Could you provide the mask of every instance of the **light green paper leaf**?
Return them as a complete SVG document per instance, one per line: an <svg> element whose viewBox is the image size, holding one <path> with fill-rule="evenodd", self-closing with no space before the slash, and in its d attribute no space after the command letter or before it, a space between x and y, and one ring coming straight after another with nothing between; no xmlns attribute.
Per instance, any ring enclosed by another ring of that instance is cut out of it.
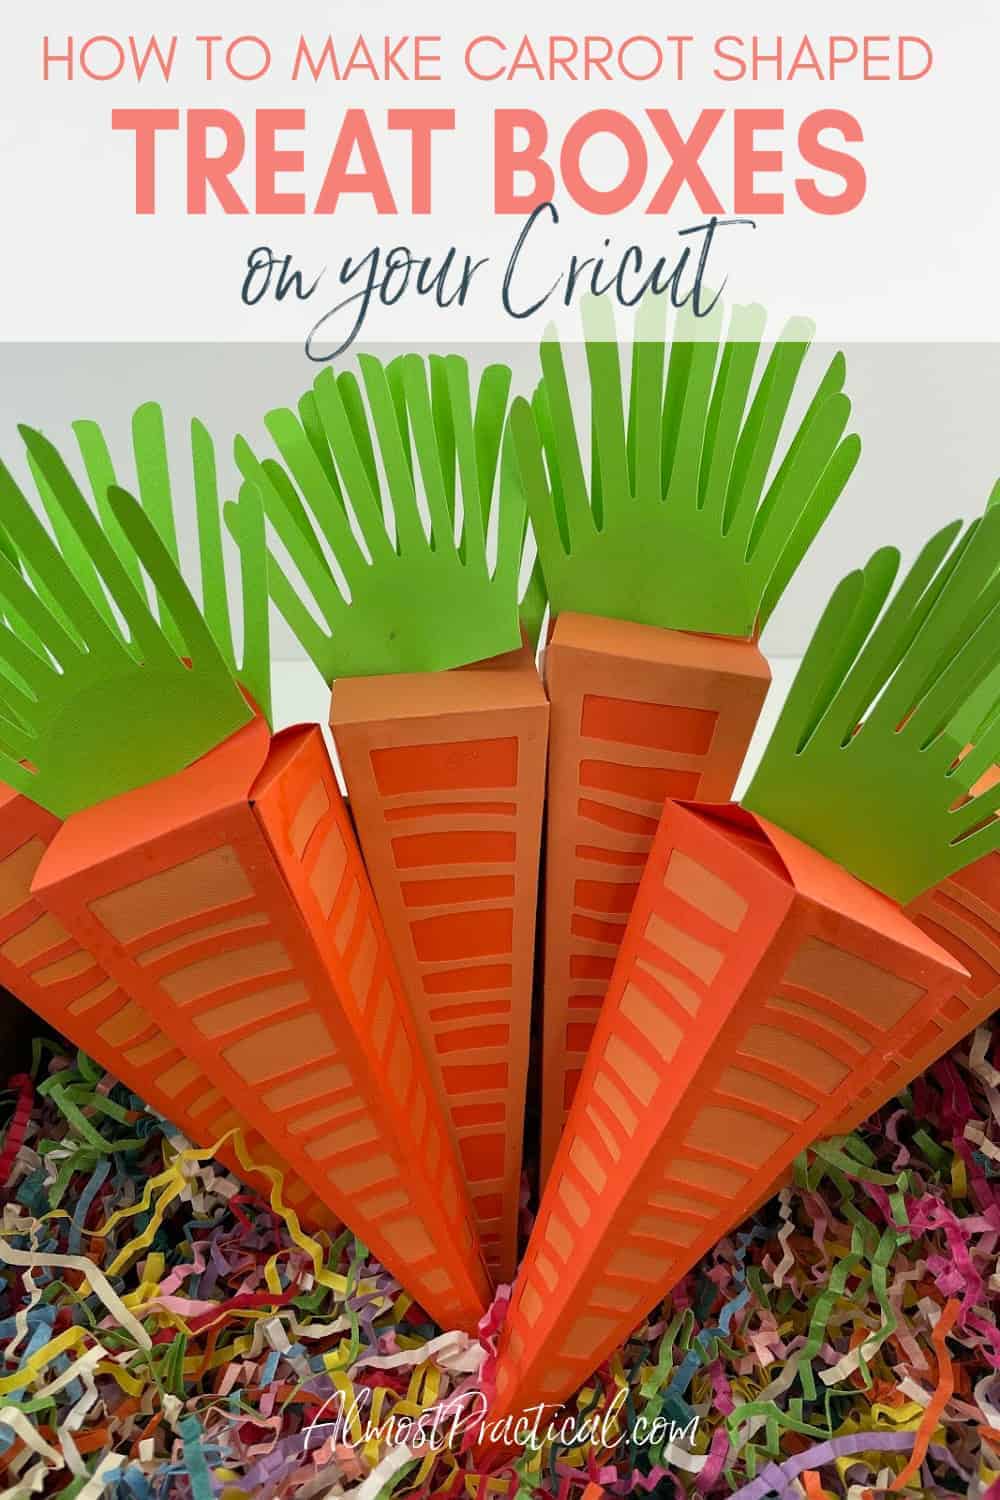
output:
<svg viewBox="0 0 1000 1500"><path fill-rule="evenodd" d="M7 556L0 557L0 605L8 619L23 619L32 633L31 645L7 625L0 626L0 778L60 817L183 769L249 720L251 713L169 553L136 500L114 487L108 497L109 509L169 613L188 665L179 655L133 583L109 539L51 446L32 432L32 452L61 514L60 535L69 527L126 623L127 640L105 618L6 470L0 465L0 504L17 554L60 600L71 632Z"/></svg>
<svg viewBox="0 0 1000 1500"><path fill-rule="evenodd" d="M977 788L1000 754L1000 508L992 508L963 532L957 522L933 536L890 598L899 556L889 548L875 554L863 571L849 574L836 589L812 638L744 804L904 905L954 872L1000 846L1000 786Z"/></svg>
<svg viewBox="0 0 1000 1500"><path fill-rule="evenodd" d="M462 358L403 356L386 366L370 355L359 358L361 377L324 370L295 413L287 409L270 412L266 424L283 461L261 460L243 439L236 439L236 461L246 481L259 491L268 521L300 577L293 578L272 551L267 564L271 597L325 679L447 669L519 647L518 585L526 522L522 491L500 459L510 371L492 368L483 375L474 405L468 368ZM234 535L243 531L237 508L228 506L225 518ZM488 546L491 524L497 533L495 562ZM424 498L430 522L422 515L418 495Z"/></svg>
<svg viewBox="0 0 1000 1500"><path fill-rule="evenodd" d="M857 436L845 436L852 407L843 391L844 361L834 357L802 421L777 461L789 409L812 332L804 320L792 320L777 342L751 395L765 319L760 308L733 308L727 342L721 343L721 312L718 307L694 339L694 313L681 311L668 354L658 322L660 298L649 298L639 307L626 387L608 299L591 297L584 310L590 393L589 467L585 462L560 346L550 330L541 344L542 382L532 401L514 400L510 421L517 460L552 607L710 634L750 637L759 633L842 491L861 451Z"/></svg>
<svg viewBox="0 0 1000 1500"><path fill-rule="evenodd" d="M245 483L241 488L238 506L239 522L233 535L237 537L241 558L241 581L244 634L243 664L238 674L239 679L269 723L273 722L271 687L270 631L270 607L267 576L267 558L264 514L259 490Z"/></svg>
<svg viewBox="0 0 1000 1500"><path fill-rule="evenodd" d="M222 654L265 713L272 694L261 673L265 663L257 647L251 653L252 683L236 662L223 545L218 474L213 442L205 426L195 419L190 428L190 468L197 528L202 613ZM132 452L142 506L174 565L180 565L174 497L177 485L171 474L163 414L157 402L142 403L132 416ZM78 420L72 425L94 505L106 536L135 591L145 600L150 586L108 499L110 489L119 483L109 447L98 423ZM21 429L31 471L63 555L108 626L122 636L93 563L58 504L53 505L50 485L35 456L33 445L46 440ZM153 591L161 627L179 654L183 642L167 606ZM243 567L251 566L259 587L265 573L266 551L255 560L245 553ZM44 581L32 577L32 583L54 613L60 613L60 600L45 591ZM63 459L48 445L65 483L77 485ZM244 638L260 627L244 617ZM21 558L22 569L30 569L30 559ZM73 622L64 618L63 623L72 632ZM254 598L254 611L259 614L259 600ZM248 595L244 583L242 593L245 605Z"/></svg>

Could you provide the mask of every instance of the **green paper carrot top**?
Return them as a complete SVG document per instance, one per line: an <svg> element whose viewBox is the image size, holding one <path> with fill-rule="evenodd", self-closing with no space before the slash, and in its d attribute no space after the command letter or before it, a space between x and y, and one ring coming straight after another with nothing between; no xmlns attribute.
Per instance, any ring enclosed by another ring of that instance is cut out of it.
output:
<svg viewBox="0 0 1000 1500"><path fill-rule="evenodd" d="M511 407L512 436L553 613L569 611L669 628L745 638L759 634L848 480L861 450L857 436L845 436L852 406L844 393L845 363L840 353L831 361L799 425L781 451L781 440L811 337L811 325L800 319L789 322L757 376L766 315L760 307L734 307L723 344L721 304L703 319L681 310L669 356L660 325L660 298L647 298L638 311L627 391L623 384L612 311L606 298L590 298L584 314L590 393L590 431L582 441L575 423L562 350L551 330L541 347L542 380L531 403L518 397Z"/></svg>
<svg viewBox="0 0 1000 1500"><path fill-rule="evenodd" d="M1000 846L1000 785L983 783L1000 754L1000 509L995 505L963 531L958 521L932 536L890 599L900 555L885 548L840 583L822 616L744 803L901 903L907 903L938 882Z"/></svg>
<svg viewBox="0 0 1000 1500"><path fill-rule="evenodd" d="M205 754L253 716L239 680L255 691L265 712L269 707L269 660L263 519L259 501L248 485L240 498L244 628L244 666L236 669L220 549L216 566L211 542L202 531L206 607L200 611L179 572L169 490L160 490L156 505L147 491L147 508L113 484L97 488L99 520L56 450L38 431L22 430L33 474L53 528L50 535L5 467L0 464L0 494L5 543L0 561L0 778L60 817L174 773Z"/></svg>
<svg viewBox="0 0 1000 1500"><path fill-rule="evenodd" d="M525 538L525 511L510 452L503 441L511 372L503 365L487 367L473 402L468 365L459 357L405 355L385 366L371 355L359 358L361 377L324 371L293 410L271 411L265 422L284 463L258 458L244 439L237 440L236 458L243 475L260 489L269 521L302 582L294 582L273 552L269 577L274 601L325 679L438 670L495 656L520 646L519 581ZM531 581L522 611L528 631L537 637L544 603L537 573ZM301 598L302 585L322 623Z"/></svg>

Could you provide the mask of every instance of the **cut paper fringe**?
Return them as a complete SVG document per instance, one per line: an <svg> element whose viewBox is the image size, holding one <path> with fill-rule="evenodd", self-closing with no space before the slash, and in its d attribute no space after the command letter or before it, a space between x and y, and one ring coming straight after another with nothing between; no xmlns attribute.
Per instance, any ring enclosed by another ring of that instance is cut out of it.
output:
<svg viewBox="0 0 1000 1500"><path fill-rule="evenodd" d="M1000 1048L1000 1027L978 1031L863 1128L798 1162L797 1180L707 1256L566 1408L596 1439L568 1449L553 1442L485 1464L470 1441L428 1454L418 1439L455 1400L489 1389L507 1292L503 1289L475 1338L436 1329L352 1235L308 1237L283 1201L279 1175L269 1170L270 1204L254 1196L86 1059L38 1042L32 1074L12 1077L3 1098L0 1342L0 1495L57 1494L75 1500L242 1500L247 1497L505 1496L592 1500L631 1493L748 1499L884 1494L981 1497L1000 1491L1000 1274ZM637 1441L640 1418L648 1432L659 1417L658 1443Z"/></svg>

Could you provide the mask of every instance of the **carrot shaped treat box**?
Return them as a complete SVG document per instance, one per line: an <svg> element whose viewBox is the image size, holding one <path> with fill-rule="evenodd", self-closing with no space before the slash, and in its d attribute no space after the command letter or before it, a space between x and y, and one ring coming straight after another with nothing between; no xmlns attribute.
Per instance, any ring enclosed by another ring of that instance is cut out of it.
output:
<svg viewBox="0 0 1000 1500"><path fill-rule="evenodd" d="M9 563L0 568L0 587L7 617L23 626L0 635L5 778L14 788L63 820L31 876L30 897L145 1015L153 1017L180 1056L157 1096L175 1119L179 1099L207 1144L198 1095L215 1091L228 1104L230 1129L249 1121L310 1195L357 1232L430 1314L447 1325L474 1328L490 1293L458 1168L318 727L298 728L274 736L238 685L150 517L125 493L112 487L107 502L118 544L127 543L172 622L178 644L169 641L108 537L57 460L42 449L62 530L91 561L75 578L20 496L14 504L15 541L36 588ZM246 488L239 503L247 643L266 647L267 590L263 516L256 493ZM108 621L110 603L128 630L124 639Z"/></svg>
<svg viewBox="0 0 1000 1500"><path fill-rule="evenodd" d="M568 1396L697 1259L761 1200L798 1153L837 1123L932 1018L950 1015L969 974L961 963L908 915L904 904L1000 847L1000 786L977 790L1000 745L1000 718L995 717L966 754L968 708L1000 657L1000 515L994 510L957 540L953 526L930 541L890 600L899 555L885 550L841 583L826 608L744 805L666 804L569 1118L528 1246L502 1338L497 1377L499 1414Z"/></svg>
<svg viewBox="0 0 1000 1500"><path fill-rule="evenodd" d="M387 366L362 357L361 380L324 371L297 410L273 412L267 423L285 463L259 462L242 442L236 454L245 477L259 488L276 534L327 629L323 630L274 556L270 575L273 598L333 689L330 720L365 861L463 1169L489 1268L500 1278L510 1278L515 1266L548 714L532 650L540 616L537 574L531 579L519 619L519 577L525 539L525 510L503 435L510 374L503 366L485 370L474 401L464 360L408 356Z"/></svg>
<svg viewBox="0 0 1000 1500"><path fill-rule="evenodd" d="M585 319L590 396L589 433L578 436L562 351L551 335L541 345L542 380L531 403L514 401L510 427L554 620L545 654L545 682L552 709L546 828L542 1178L550 1168L665 798L723 801L730 796L771 678L756 638L852 472L859 450L857 438L844 436L850 414L841 355L833 359L768 483L809 343L808 325L795 320L777 342L750 396L765 322L760 308L736 308L721 346L721 308L702 320L681 315L668 358L654 298L639 310L626 395L607 299L591 301ZM582 452L593 449L588 474Z"/></svg>

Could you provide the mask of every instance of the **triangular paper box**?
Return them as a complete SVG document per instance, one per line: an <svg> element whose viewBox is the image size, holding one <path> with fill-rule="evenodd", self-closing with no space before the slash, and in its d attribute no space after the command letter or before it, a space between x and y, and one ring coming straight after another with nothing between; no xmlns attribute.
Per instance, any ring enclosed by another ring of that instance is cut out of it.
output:
<svg viewBox="0 0 1000 1500"><path fill-rule="evenodd" d="M334 686L330 723L351 795L351 809L379 907L462 1162L488 1266L498 1279L510 1279L515 1269L543 799L549 710L531 651L525 649L453 671L341 679Z"/></svg>
<svg viewBox="0 0 1000 1500"><path fill-rule="evenodd" d="M553 1161L641 875L666 797L721 802L730 797L771 680L768 664L754 641L694 634L567 611L557 619L545 655L544 677L551 708L545 904L545 983L541 1162L543 1181Z"/></svg>
<svg viewBox="0 0 1000 1500"><path fill-rule="evenodd" d="M434 1318L447 1327L474 1328L490 1293L459 1171L320 732L315 726L284 731L272 740L265 722L257 717L196 763L171 777L78 812L68 819L38 868L32 892L137 1003L156 1015L167 1034L328 1205L352 1228Z"/></svg>
<svg viewBox="0 0 1000 1500"><path fill-rule="evenodd" d="M212 1146L234 1129L241 1132L252 1161L280 1169L284 1175L283 1198L313 1227L335 1226L338 1217L278 1155L220 1091L159 1026L156 1010L147 1009L116 983L57 918L43 908L31 891L33 876L61 826L59 819L11 788L0 789L0 982L40 1017L92 1057L199 1146ZM246 1175L229 1140L218 1151L219 1159L238 1176ZM268 1182L257 1179L253 1184L267 1197Z"/></svg>
<svg viewBox="0 0 1000 1500"><path fill-rule="evenodd" d="M966 971L887 899L791 836L734 806L701 807L688 803L667 806L651 853L576 1097L536 1221L503 1332L497 1378L497 1415L569 1396L681 1276L756 1202L796 1154L825 1130L903 1042L967 980Z"/></svg>

